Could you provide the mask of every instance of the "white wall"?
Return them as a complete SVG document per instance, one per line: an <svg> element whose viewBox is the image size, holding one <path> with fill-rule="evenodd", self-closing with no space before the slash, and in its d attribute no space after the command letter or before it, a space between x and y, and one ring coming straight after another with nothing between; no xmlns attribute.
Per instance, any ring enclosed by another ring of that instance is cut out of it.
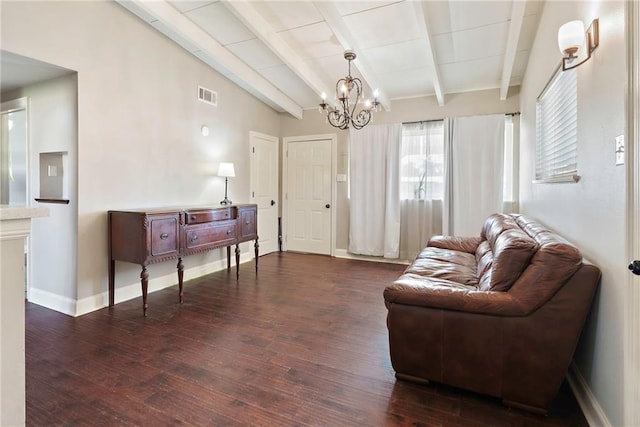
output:
<svg viewBox="0 0 640 427"><path fill-rule="evenodd" d="M249 130L275 135L280 135L280 120L277 113L188 53L151 27L114 2L78 2L2 2L1 49L78 71L78 228L76 297L81 305L90 308L102 304L102 295L107 289L107 210L114 209L176 205L218 204L224 192L224 181L214 176L219 161L234 161L237 176L229 183L229 196L236 202L249 202ZM140 267L125 263L117 263L116 286L139 285ZM186 279L191 278L188 268L201 265L210 265L222 257L224 250L185 258ZM196 100L198 84L218 92L218 107L214 108ZM151 288L156 277L175 276L175 262L167 262L150 267ZM201 125L207 125L212 131L210 137L200 135Z"/></svg>
<svg viewBox="0 0 640 427"><path fill-rule="evenodd" d="M575 2L546 2L521 90L521 143L520 208L521 212L540 221L566 237L581 249L585 257L602 269L603 279L575 358L576 365L612 425L623 425L623 346L626 267L625 242L625 166L615 166L614 137L625 132L625 84L624 3L613 1ZM568 20L580 19L587 23L597 16L600 22L600 45L591 60L578 68L578 171L582 178L578 184L533 184L535 151L535 100L561 61L557 46L557 29Z"/></svg>
<svg viewBox="0 0 640 427"><path fill-rule="evenodd" d="M446 101L445 106L441 107L437 104L436 96L405 99L392 101L390 111L382 111L375 114L371 122L376 124L410 122L414 121L443 119L447 117L454 117L503 113L509 113L518 111L520 99L518 87L510 88L508 98L502 102L499 98L499 90L488 90L457 94L450 94L445 97ZM337 134L337 174L347 174L349 161L348 152L348 131L339 130L327 123L326 116L319 113L317 109L304 111L303 120L296 119L282 113L282 137L323 134ZM349 214L346 182L337 182L336 249L345 251L348 246L349 224Z"/></svg>

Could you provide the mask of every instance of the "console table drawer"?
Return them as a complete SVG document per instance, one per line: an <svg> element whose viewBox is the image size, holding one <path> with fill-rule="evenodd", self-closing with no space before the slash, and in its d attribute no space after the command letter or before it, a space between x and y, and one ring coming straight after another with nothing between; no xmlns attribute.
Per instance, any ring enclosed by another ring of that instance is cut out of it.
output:
<svg viewBox="0 0 640 427"><path fill-rule="evenodd" d="M220 247L235 243L236 237L236 221L230 221L222 224L208 224L200 226L187 228L185 235L186 239L185 244L186 249L203 249L207 247Z"/></svg>
<svg viewBox="0 0 640 427"><path fill-rule="evenodd" d="M234 219L236 218L236 209L231 207L228 208L211 210L191 211L185 211L185 224L195 224L206 223L214 221L220 221Z"/></svg>

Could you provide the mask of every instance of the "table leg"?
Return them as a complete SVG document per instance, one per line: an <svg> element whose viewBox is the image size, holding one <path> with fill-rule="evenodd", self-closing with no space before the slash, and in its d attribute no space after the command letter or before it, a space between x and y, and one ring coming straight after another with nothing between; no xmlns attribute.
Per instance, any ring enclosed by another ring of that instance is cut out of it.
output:
<svg viewBox="0 0 640 427"><path fill-rule="evenodd" d="M147 307L148 308L147 302L148 284L148 279L149 275L146 266L142 265L142 270L140 275L142 288L143 308L143 314L146 318Z"/></svg>
<svg viewBox="0 0 640 427"><path fill-rule="evenodd" d="M257 274L258 269L258 265L259 249L258 238L256 238L254 246L255 254L255 268Z"/></svg>
<svg viewBox="0 0 640 427"><path fill-rule="evenodd" d="M109 293L109 307L113 307L115 303L115 293L114 295L115 289L115 260L111 259L110 258L109 265L109 269L108 273L109 277L108 289Z"/></svg>
<svg viewBox="0 0 640 427"><path fill-rule="evenodd" d="M239 280L239 269L240 257L240 253L239 244L236 244L235 252L236 264L236 279Z"/></svg>
<svg viewBox="0 0 640 427"><path fill-rule="evenodd" d="M183 282L184 268L182 258L179 258L177 265L178 276L179 286L179 302L183 304Z"/></svg>
<svg viewBox="0 0 640 427"><path fill-rule="evenodd" d="M226 247L227 253L227 270L230 270L231 266L231 247L229 246Z"/></svg>

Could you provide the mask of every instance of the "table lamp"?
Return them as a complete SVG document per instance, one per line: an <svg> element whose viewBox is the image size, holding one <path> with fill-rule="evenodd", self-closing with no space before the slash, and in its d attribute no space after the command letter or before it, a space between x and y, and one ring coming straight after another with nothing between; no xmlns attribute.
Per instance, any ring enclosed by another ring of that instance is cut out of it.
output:
<svg viewBox="0 0 640 427"><path fill-rule="evenodd" d="M223 205L228 205L232 204L232 201L228 199L227 195L228 181L228 177L235 177L234 164L229 162L220 162L217 175L225 178L225 195L224 199L219 203Z"/></svg>

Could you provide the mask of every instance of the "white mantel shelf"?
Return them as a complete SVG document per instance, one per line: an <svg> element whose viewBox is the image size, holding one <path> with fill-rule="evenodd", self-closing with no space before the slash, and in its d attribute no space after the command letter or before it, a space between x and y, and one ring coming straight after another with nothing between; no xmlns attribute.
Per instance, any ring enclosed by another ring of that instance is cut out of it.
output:
<svg viewBox="0 0 640 427"><path fill-rule="evenodd" d="M43 207L32 207L0 205L0 358L1 362L0 367L0 426L20 426L25 425L26 414L25 409L25 287L24 254L25 238L29 236L31 229L31 219L41 217L48 216L49 210Z"/></svg>
<svg viewBox="0 0 640 427"><path fill-rule="evenodd" d="M49 210L44 207L32 207L20 206L0 205L0 221L9 220L27 219L39 217L44 217L49 215Z"/></svg>

